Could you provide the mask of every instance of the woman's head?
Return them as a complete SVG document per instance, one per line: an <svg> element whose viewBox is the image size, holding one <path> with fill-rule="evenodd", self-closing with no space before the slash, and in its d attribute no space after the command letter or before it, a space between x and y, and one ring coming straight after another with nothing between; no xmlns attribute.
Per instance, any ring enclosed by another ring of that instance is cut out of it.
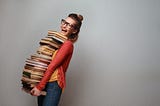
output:
<svg viewBox="0 0 160 106"><path fill-rule="evenodd" d="M66 36L69 37L67 38L73 42L75 42L78 38L78 36L82 22L83 18L83 16L81 15L76 14L72 13L73 14L69 14L67 18L61 20L61 33Z"/></svg>

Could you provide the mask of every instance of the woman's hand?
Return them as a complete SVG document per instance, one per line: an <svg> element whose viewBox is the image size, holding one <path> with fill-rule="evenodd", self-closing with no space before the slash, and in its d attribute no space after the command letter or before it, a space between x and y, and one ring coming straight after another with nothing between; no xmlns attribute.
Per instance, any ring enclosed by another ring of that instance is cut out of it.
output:
<svg viewBox="0 0 160 106"><path fill-rule="evenodd" d="M41 95L41 91L35 87L30 91L31 95L36 96L40 96Z"/></svg>

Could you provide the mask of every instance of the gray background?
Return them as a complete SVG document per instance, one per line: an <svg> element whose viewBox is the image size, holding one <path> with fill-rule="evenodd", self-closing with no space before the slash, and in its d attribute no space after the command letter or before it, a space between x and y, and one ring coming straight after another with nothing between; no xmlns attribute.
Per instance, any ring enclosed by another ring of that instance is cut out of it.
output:
<svg viewBox="0 0 160 106"><path fill-rule="evenodd" d="M67 86L60 102L60 106L160 106L160 0L78 0L80 1L74 0L0 0L0 96L0 106L36 106L36 98L29 95L21 91L21 83L20 81L25 59L35 52L39 44L40 39L46 36L49 29L59 30L59 26L61 18L65 18L70 13L74 12L82 14L84 17L83 25L81 29L79 41L75 45L75 51L69 68L67 74Z"/></svg>

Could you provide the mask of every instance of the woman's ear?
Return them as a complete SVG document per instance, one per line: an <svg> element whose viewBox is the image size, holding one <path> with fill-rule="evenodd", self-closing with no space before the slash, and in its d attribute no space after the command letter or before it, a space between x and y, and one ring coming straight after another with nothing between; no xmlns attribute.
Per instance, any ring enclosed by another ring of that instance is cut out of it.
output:
<svg viewBox="0 0 160 106"><path fill-rule="evenodd" d="M78 30L76 29L74 29L72 33L72 34L76 34Z"/></svg>

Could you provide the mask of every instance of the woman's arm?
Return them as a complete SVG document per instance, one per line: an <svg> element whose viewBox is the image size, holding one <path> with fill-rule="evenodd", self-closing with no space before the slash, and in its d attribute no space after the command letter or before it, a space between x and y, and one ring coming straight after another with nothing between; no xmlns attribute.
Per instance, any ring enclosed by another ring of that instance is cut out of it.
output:
<svg viewBox="0 0 160 106"><path fill-rule="evenodd" d="M40 90L40 91L44 89L46 84L50 78L53 72L56 68L60 66L67 57L69 54L73 52L73 45L71 41L68 41L64 42L64 43L58 51L54 58L49 65L48 68L40 82L36 87L36 88Z"/></svg>

